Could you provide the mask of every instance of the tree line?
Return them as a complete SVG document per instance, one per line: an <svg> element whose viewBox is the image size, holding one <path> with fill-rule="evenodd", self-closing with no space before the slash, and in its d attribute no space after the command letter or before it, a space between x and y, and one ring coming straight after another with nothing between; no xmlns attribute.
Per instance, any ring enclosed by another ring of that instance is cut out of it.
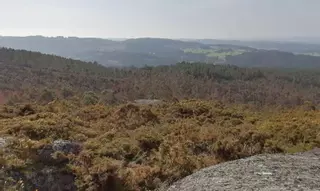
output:
<svg viewBox="0 0 320 191"><path fill-rule="evenodd" d="M82 99L91 95L96 98L94 102L113 103L120 103L138 99L160 99L164 100L181 99L196 99L217 100L229 103L249 103L257 105L277 105L290 106L299 105L310 102L316 105L320 104L320 70L296 69L256 68L243 68L231 65L217 65L201 63L193 63L183 62L172 65L139 68L131 67L123 68L103 67L96 63L88 63L50 55L9 49L0 49L0 86L1 94L5 96L8 101L20 102L27 101L39 101L47 102L57 99L67 99L77 97Z"/></svg>

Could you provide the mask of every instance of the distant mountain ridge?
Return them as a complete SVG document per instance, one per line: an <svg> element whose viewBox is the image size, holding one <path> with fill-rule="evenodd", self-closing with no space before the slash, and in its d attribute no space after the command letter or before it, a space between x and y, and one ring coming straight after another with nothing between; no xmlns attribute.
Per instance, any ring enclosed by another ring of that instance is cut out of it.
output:
<svg viewBox="0 0 320 191"><path fill-rule="evenodd" d="M304 40L306 41L298 40L280 40L276 41L276 40L272 41L260 40L262 41L255 40L257 41L251 40L253 41L245 40L228 40L208 39L199 39L195 40L189 40L187 41L192 41L199 42L205 44L229 44L249 47L257 49L276 50L288 52L299 53L311 53L315 52L320 53L320 40Z"/></svg>
<svg viewBox="0 0 320 191"><path fill-rule="evenodd" d="M155 38L119 39L113 40L94 38L62 37L49 37L39 36L17 37L8 37L0 36L0 47L3 47L33 51L49 54L85 61L93 62L95 61L102 65L107 66L124 67L129 66L142 67L148 65L148 66L169 65L184 61L191 62L201 62L219 64L230 63L234 65L247 66L257 66L261 67L261 62L275 67L302 66L305 64L300 61L313 60L306 63L312 62L312 67L318 67L318 58L314 58L310 56L306 56L302 59L300 56L290 55L290 59L294 59L295 64L293 65L277 57L270 61L278 64L262 62L270 53L259 49L273 50L297 53L298 54L306 54L314 56L320 56L320 45L288 42L250 41L241 41L219 40L206 39L200 40L190 40L184 39L178 40ZM237 62L245 52L248 57L252 56L259 60L259 63L253 63L252 60L248 63L243 63L243 59ZM283 55L287 53L278 52L276 55ZM226 62L231 59L233 62Z"/></svg>
<svg viewBox="0 0 320 191"><path fill-rule="evenodd" d="M123 41L116 41L104 39L68 37L66 38L60 37L29 36L31 37L0 37L0 46L17 49L21 49L57 55L69 58L78 59L85 61L96 61L105 66L112 66L116 65L121 66L128 66L132 65L137 66L152 65L173 64L180 61L184 58L194 56L190 54L183 53L183 49L188 48L208 48L211 46L195 42L186 42L167 39L156 39L152 38L134 39L130 39ZM198 55L194 55L197 59L191 59L187 61L197 60ZM132 59L131 63L122 60L129 60Z"/></svg>
<svg viewBox="0 0 320 191"><path fill-rule="evenodd" d="M303 68L307 69L316 68L320 68L320 57L315 56L301 55L296 55L292 53L272 50L262 50L264 51L248 52L242 54L230 57L227 57L226 62L227 64L234 65L241 67L260 67L275 68L279 67L284 68Z"/></svg>

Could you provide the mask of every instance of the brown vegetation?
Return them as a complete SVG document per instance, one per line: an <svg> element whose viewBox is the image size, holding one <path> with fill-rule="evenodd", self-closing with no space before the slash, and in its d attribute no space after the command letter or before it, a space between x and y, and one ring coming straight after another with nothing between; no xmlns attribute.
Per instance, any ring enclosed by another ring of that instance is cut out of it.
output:
<svg viewBox="0 0 320 191"><path fill-rule="evenodd" d="M320 104L320 70L271 69L253 68L242 68L226 65L215 65L200 63L181 63L170 66L147 67L141 68L106 68L92 63L88 63L25 51L18 51L7 49L0 49L0 71L0 90L8 92L7 101L13 103L28 101L35 101L39 103L47 103L55 99L69 99L75 96L83 98L83 102L87 104L105 103L109 104L124 103L138 99L162 99L167 100L180 99L194 99L217 100L227 103L247 103L259 106L273 105L290 106L302 105L305 101L309 101L316 106Z"/></svg>
<svg viewBox="0 0 320 191"><path fill-rule="evenodd" d="M29 181L30 174L37 172L36 177L46 174L39 170L49 167L54 173L50 178L60 175L71 180L75 177L78 190L153 190L182 178L201 168L222 162L262 153L293 152L308 150L315 147L320 147L320 113L318 109L320 102L320 78L319 71L261 69L211 65L200 63L181 63L171 66L115 69L103 67L93 63L89 63L31 52L0 49L0 91L5 92L6 104L0 106L0 189L27 190L37 189L38 185ZM147 99L156 100L158 104L148 104L144 102L130 103L137 99Z"/></svg>
<svg viewBox="0 0 320 191"><path fill-rule="evenodd" d="M62 162L66 156L68 163L59 167L75 174L78 190L152 190L186 176L199 169L225 161L236 159L263 153L288 152L295 152L307 150L316 147L320 147L320 112L304 107L297 107L293 109L280 109L272 108L256 109L242 105L227 105L217 102L193 100L187 100L174 103L167 103L149 106L141 106L130 104L116 106L92 105L84 106L81 102L61 101L56 101L46 105L8 106L2 106L0 116L1 130L1 137L14 137L10 153L1 157L5 169L19 169L24 172L42 164L35 151L58 139L68 140L82 144L84 149L77 155L72 154L65 156L58 153L55 157L59 157Z"/></svg>

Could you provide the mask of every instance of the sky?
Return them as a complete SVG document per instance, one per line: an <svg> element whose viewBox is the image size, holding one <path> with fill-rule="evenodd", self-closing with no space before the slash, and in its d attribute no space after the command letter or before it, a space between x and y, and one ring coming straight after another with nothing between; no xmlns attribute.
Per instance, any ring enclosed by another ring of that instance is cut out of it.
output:
<svg viewBox="0 0 320 191"><path fill-rule="evenodd" d="M25 36L32 35L55 36L68 36L114 38L160 37L165 38L193 38L201 39L205 38L220 39L258 39L304 37L320 37L320 0L0 0L0 36Z"/></svg>

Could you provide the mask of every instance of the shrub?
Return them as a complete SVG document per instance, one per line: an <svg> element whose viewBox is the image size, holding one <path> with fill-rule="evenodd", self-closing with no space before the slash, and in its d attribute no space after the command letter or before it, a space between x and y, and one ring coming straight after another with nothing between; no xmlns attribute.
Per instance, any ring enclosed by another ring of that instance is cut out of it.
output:
<svg viewBox="0 0 320 191"><path fill-rule="evenodd" d="M99 99L97 95L93 92L85 92L83 97L83 101L85 105L94 105L98 103Z"/></svg>
<svg viewBox="0 0 320 191"><path fill-rule="evenodd" d="M60 139L70 142L78 141L83 147L80 153L65 154L60 152L52 154L56 161L64 161L58 165L52 164L60 170L67 171L75 176L78 190L154 190L165 184L169 184L186 176L202 168L222 162L241 158L263 153L290 152L299 152L320 146L320 110L306 110L302 107L287 109L273 108L273 107L261 109L236 105L225 105L221 103L207 101L191 100L148 106L129 104L114 106L106 106L99 103L87 105L83 100L57 100L45 105L14 105L0 107L0 137L12 137L14 141L4 153L0 153L0 164L8 171L15 169L22 174L39 170L42 165L39 161L39 149L48 147ZM89 92L85 94L97 101L95 94Z"/></svg>
<svg viewBox="0 0 320 191"><path fill-rule="evenodd" d="M50 102L54 100L55 98L55 94L54 92L47 89L44 89L41 95L40 96L40 101L46 102Z"/></svg>

